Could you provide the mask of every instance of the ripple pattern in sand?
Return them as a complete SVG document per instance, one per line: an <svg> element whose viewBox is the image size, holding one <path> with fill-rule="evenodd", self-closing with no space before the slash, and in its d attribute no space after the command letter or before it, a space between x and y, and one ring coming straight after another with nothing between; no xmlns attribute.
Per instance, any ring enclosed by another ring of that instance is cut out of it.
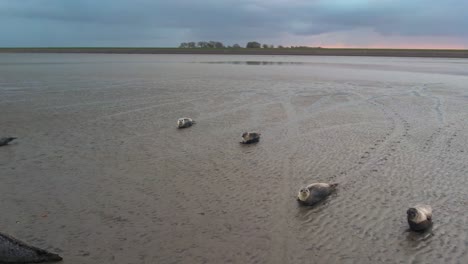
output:
<svg viewBox="0 0 468 264"><path fill-rule="evenodd" d="M13 67L0 66L0 121L2 133L16 135L21 139L10 146L0 148L0 207L9 213L1 216L2 231L60 253L68 263L468 263L467 240L468 138L466 76L450 74L450 61L438 61L445 74L427 74L422 70L409 73L403 70L408 65L424 68L424 61L416 58L334 58L298 57L293 60L314 60L312 64L262 65L187 63L207 57L163 56L88 56L46 55L55 60L94 60L92 64L37 65L19 64ZM294 199L299 186L317 181L341 183L337 192L315 208L299 207ZM405 210L419 201L433 206L435 226L432 233L422 236L406 232ZM247 130L256 130L262 133L262 140L256 145L239 145L240 134ZM198 123L189 129L175 129L175 120L182 116L192 116ZM359 59L371 65L378 59L379 67L359 68ZM324 69L319 65L325 58L328 66ZM121 64L108 61L131 60Z"/></svg>

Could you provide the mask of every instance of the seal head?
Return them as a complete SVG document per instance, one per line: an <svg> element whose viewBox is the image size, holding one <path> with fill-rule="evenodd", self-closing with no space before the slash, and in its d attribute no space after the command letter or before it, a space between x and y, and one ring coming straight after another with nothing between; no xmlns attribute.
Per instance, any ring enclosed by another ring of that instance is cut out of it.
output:
<svg viewBox="0 0 468 264"><path fill-rule="evenodd" d="M407 220L411 230L418 232L423 232L427 230L431 227L432 227L432 209L430 206L426 205L418 205L413 207L412 207L407 210Z"/></svg>
<svg viewBox="0 0 468 264"><path fill-rule="evenodd" d="M307 188L301 188L299 191L298 196L298 200L303 201L301 202L305 202L309 196L310 194L310 190Z"/></svg>

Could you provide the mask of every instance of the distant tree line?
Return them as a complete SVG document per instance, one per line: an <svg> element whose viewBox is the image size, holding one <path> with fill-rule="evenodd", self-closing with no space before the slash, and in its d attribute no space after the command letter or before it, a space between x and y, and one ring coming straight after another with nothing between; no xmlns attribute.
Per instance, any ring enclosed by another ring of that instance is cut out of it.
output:
<svg viewBox="0 0 468 264"><path fill-rule="evenodd" d="M214 41L201 41L197 42L184 42L180 44L179 48L225 48L224 44L222 42Z"/></svg>
<svg viewBox="0 0 468 264"><path fill-rule="evenodd" d="M180 44L179 48L244 48L239 45L240 44L235 44L231 46L225 46L222 42L216 41L200 41L198 42L184 42ZM266 48L272 49L276 47L273 45L266 44L262 44L256 41L251 41L246 44L245 48L263 48L268 49ZM293 46L287 47L280 45L279 44L276 48L282 49L283 48L321 48L319 47L297 46Z"/></svg>

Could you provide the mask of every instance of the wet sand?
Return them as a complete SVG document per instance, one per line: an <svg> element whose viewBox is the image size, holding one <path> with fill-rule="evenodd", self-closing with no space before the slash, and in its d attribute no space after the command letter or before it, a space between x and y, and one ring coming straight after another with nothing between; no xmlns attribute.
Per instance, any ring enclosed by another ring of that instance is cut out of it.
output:
<svg viewBox="0 0 468 264"><path fill-rule="evenodd" d="M104 47L57 47L53 48L0 48L0 53L78 53L113 54L178 54L233 55L281 55L285 56L298 55L303 56L307 55L312 56L367 56L390 57L418 57L441 58L468 58L468 50L445 49L377 49L355 48L261 48L152 48L148 47L144 48L140 48Z"/></svg>
<svg viewBox="0 0 468 264"><path fill-rule="evenodd" d="M24 241L60 254L66 263L428 263L468 263L468 60L407 58L174 55L0 54L0 136L13 135L19 138L12 145L0 148L0 230ZM312 182L339 182L338 192L316 208L299 207L294 199L300 186ZM434 212L434 227L430 235L407 233L406 208L417 203L431 204ZM240 136L246 129L262 132L262 140L256 145L239 145ZM176 130L177 117L193 117L198 123L189 129Z"/></svg>

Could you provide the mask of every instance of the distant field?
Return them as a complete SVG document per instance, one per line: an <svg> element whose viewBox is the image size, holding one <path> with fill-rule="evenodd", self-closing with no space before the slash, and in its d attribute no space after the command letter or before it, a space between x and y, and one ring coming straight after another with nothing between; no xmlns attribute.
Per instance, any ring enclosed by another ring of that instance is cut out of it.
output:
<svg viewBox="0 0 468 264"><path fill-rule="evenodd" d="M221 54L244 55L307 55L330 56L376 56L399 57L434 57L457 58L468 58L468 50L441 50L419 49L348 49L322 48L269 48L265 49L227 48L216 49L212 48L207 49L201 48L128 48L102 47L96 48L80 47L75 47L71 48L0 48L0 53L89 53L132 54Z"/></svg>

